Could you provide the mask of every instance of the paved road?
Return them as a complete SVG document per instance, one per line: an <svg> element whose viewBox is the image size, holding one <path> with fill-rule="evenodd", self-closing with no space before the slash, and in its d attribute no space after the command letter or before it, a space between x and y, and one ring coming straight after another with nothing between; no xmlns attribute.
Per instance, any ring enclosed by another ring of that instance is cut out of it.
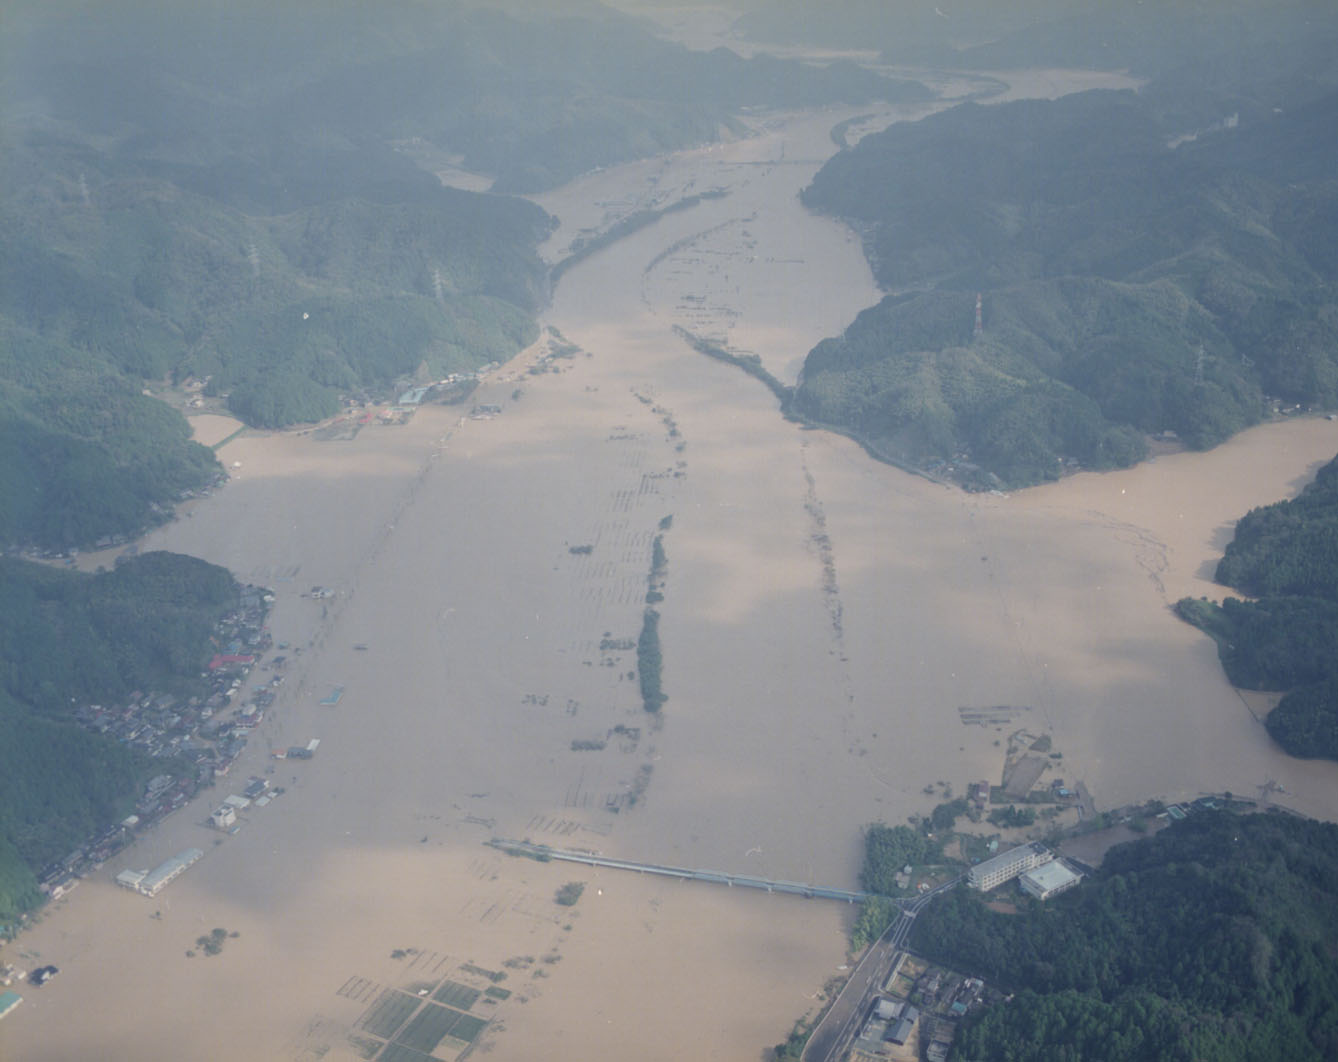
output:
<svg viewBox="0 0 1338 1062"><path fill-rule="evenodd" d="M801 1062L838 1062L858 1032L867 1013L872 996L879 990L890 972L896 956L903 948L917 914L938 895L956 886L962 879L958 877L903 905L901 914L867 952L811 1035L801 1056Z"/></svg>
<svg viewBox="0 0 1338 1062"><path fill-rule="evenodd" d="M1093 798L1082 781L1078 781L1075 786L1075 791L1079 799L1079 822L1093 820L1097 814Z"/></svg>

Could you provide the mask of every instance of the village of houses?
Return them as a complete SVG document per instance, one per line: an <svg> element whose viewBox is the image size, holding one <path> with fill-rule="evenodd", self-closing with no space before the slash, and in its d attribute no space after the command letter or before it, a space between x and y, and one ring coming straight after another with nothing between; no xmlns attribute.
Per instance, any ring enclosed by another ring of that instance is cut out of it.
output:
<svg viewBox="0 0 1338 1062"><path fill-rule="evenodd" d="M255 684L244 704L232 704L248 675L273 645L266 623L273 594L262 588L245 586L237 608L220 622L213 635L221 650L210 660L205 675L210 686L207 695L182 698L169 694L132 692L123 704L79 706L74 716L81 725L177 767L151 778L129 817L105 828L63 858L42 869L39 886L53 900L72 889L81 878L130 845L137 836L192 800L200 789L226 777L274 699L276 687L282 683L286 657L277 654L263 665L274 673L267 682ZM266 799L267 782L253 779L241 786L242 795L230 797L211 815L211 823L222 830L236 826L235 811ZM132 885L128 878L119 882L144 891L158 880L146 871L142 881ZM318 742L290 752L293 758L310 758ZM172 873L156 887L160 888L176 875Z"/></svg>
<svg viewBox="0 0 1338 1062"><path fill-rule="evenodd" d="M895 954L889 972L873 985L861 1004L862 1022L843 1058L848 1062L946 1062L960 1020L975 1009L1003 1002L1006 995L983 981L940 966L903 949ZM1164 805L1159 801L1118 809L1100 817L1104 825L1095 830L1070 829L1059 842L1062 854L1034 840L1007 849L972 865L958 881L982 894L1000 891L990 905L998 910L1016 911L1015 902L1025 896L1042 903L1076 887L1098 866L1107 848L1135 835L1128 824L1141 821L1145 829L1155 830L1196 813L1215 811L1225 806L1252 807L1253 802L1229 796L1204 796L1192 802ZM983 811L992 789L986 781L970 785L967 798ZM1043 797L1065 801L1072 795L1061 780L1054 780ZM898 878L898 886L908 888L912 877L909 866ZM1004 885L1015 885L1013 893L1001 890Z"/></svg>
<svg viewBox="0 0 1338 1062"><path fill-rule="evenodd" d="M120 705L81 705L73 715L81 725L164 761L189 764L189 769L160 774L150 780L130 816L102 830L66 856L41 869L38 886L50 899L57 899L166 816L190 802L201 789L225 778L276 698L287 665L285 642L275 647L265 623L275 596L265 588L246 586L238 608L220 623L213 636L220 649L208 664L209 695L185 698L136 690ZM468 400L478 382L499 366L491 362L474 372L453 374L432 384L409 388L381 416L383 423L404 423L428 398L448 404ZM238 812L252 806L263 807L283 790L269 790L264 779L252 778L222 801L210 814L208 824L228 833L239 828ZM131 871L117 878L120 883L141 892L162 887L194 861L187 850L153 871ZM350 424L359 428L373 418L355 399L347 399L345 412L324 425L298 431L338 432ZM554 359L572 356L572 348L551 335L540 344L529 374L551 370ZM223 413L222 398L204 400L207 379L183 384L186 408L195 413L217 405ZM233 706L233 700L262 657L274 647L280 652L260 665L273 673L266 683L254 683L245 703ZM311 759L320 744L317 739L273 754L280 759ZM475 419L489 419L502 411L498 405L475 405L469 415ZM65 553L33 552L36 559L62 559L72 567L78 551ZM207 495L228 477L222 469L217 480L205 489L183 493L181 500ZM111 536L95 544L100 549L126 544L122 536ZM333 595L330 589L315 585L308 596L318 600ZM338 703L342 687L320 702L328 706ZM124 553L132 556L138 548L131 543Z"/></svg>

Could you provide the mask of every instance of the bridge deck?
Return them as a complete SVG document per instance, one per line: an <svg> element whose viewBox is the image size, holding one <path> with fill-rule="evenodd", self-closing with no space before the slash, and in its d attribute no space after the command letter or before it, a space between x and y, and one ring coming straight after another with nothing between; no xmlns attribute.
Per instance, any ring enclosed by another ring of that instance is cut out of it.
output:
<svg viewBox="0 0 1338 1062"><path fill-rule="evenodd" d="M851 903L869 900L873 894L760 877L611 858L593 853L559 849L526 841L507 840L495 838L487 842L490 846L511 854L523 855L542 860L557 860L705 882L751 888L815 898L840 900Z"/></svg>

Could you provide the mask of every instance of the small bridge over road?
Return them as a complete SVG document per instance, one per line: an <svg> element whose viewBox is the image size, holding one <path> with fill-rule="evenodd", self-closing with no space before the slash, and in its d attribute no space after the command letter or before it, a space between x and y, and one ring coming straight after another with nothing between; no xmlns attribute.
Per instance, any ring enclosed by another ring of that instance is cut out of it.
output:
<svg viewBox="0 0 1338 1062"><path fill-rule="evenodd" d="M525 841L494 839L485 843L509 854L527 856L541 861L556 860L691 880L764 890L768 892L793 894L811 898L839 900L851 903L867 901L874 895L866 892L845 890L703 869L695 869L611 858L588 852L558 849Z"/></svg>

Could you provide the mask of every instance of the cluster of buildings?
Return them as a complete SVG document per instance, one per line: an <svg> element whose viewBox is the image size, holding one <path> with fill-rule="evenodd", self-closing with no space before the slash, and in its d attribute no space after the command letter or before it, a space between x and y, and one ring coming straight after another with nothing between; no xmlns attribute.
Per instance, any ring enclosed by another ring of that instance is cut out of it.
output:
<svg viewBox="0 0 1338 1062"><path fill-rule="evenodd" d="M372 422L373 418L386 425L407 423L415 412L423 403L434 400L447 404L460 401L471 393L477 383L498 367L498 362L489 362L473 372L447 374L444 378L425 384L409 384L396 394L394 399L378 409L378 405L387 399L386 395L377 396L364 391L352 392L341 397L341 413L325 426L343 424L350 426L355 434L358 429Z"/></svg>
<svg viewBox="0 0 1338 1062"><path fill-rule="evenodd" d="M433 398L443 398L449 401L453 394L460 389L474 386L500 365L495 361L491 361L472 372L449 374L441 379L425 385L412 385L399 394L392 408L412 409Z"/></svg>
<svg viewBox="0 0 1338 1062"><path fill-rule="evenodd" d="M979 1004L998 1001L999 995L979 979L966 977L903 953L880 992L872 1001L862 1027L847 1057L850 1062L917 1062L926 1058L933 1062L944 1062L955 1037L958 1021Z"/></svg>
<svg viewBox="0 0 1338 1062"><path fill-rule="evenodd" d="M270 648L272 638L265 626L273 594L260 588L246 587L237 608L220 622L214 636L225 648L215 655L204 676L210 684L207 694L185 698L170 694L132 692L124 704L112 706L97 704L83 706L74 713L77 720L87 728L160 758L182 756L192 762L206 781L220 766L225 771L245 744L229 743L220 728L209 729L212 715L229 704L258 657Z"/></svg>
<svg viewBox="0 0 1338 1062"><path fill-rule="evenodd" d="M865 1023L858 1040L863 1041L860 1062L865 1058L876 1057L886 1057L890 1052L885 1051L881 1045L904 1047L909 1042L920 1016L919 1009L906 1001L880 997L875 1000L873 1009Z"/></svg>
<svg viewBox="0 0 1338 1062"><path fill-rule="evenodd" d="M251 806L264 807L276 796L284 792L283 788L271 789L267 780L252 776L241 795L232 794L224 798L222 802L210 815L209 824L219 830L226 832L235 832L238 828L238 813ZM312 744L320 744L317 739Z"/></svg>
<svg viewBox="0 0 1338 1062"><path fill-rule="evenodd" d="M47 865L38 874L39 889L51 899L58 899L72 890L85 875L99 868L109 859L133 842L138 833L151 827L167 815L188 803L198 792L200 781L194 776L179 777L169 774L161 774L149 779L135 806L135 812L118 823L105 827L67 855Z"/></svg>
<svg viewBox="0 0 1338 1062"><path fill-rule="evenodd" d="M120 823L106 827L66 856L47 865L37 875L40 891L51 899L58 899L76 887L83 876L132 842L135 836L134 829L141 823L138 816L132 815Z"/></svg>
<svg viewBox="0 0 1338 1062"><path fill-rule="evenodd" d="M1038 790L1031 794L1030 799L1035 800L1039 799L1051 803L1068 803L1076 800L1077 796L1065 783L1062 778L1054 778L1047 789ZM988 781L970 782L967 789L967 798L977 811L984 811L992 800L993 788ZM1029 789L1017 794L1004 794L1012 799L1024 800L1028 798Z"/></svg>
<svg viewBox="0 0 1338 1062"><path fill-rule="evenodd" d="M1043 901L1070 889L1081 881L1082 875L1071 868L1041 843L1033 842L1003 852L970 868L967 874L967 884L980 892L986 892L1017 878L1023 891Z"/></svg>
<svg viewBox="0 0 1338 1062"><path fill-rule="evenodd" d="M974 805L976 809L982 811L990 803L991 793L991 787L988 781L972 782L968 786L967 799Z"/></svg>
<svg viewBox="0 0 1338 1062"><path fill-rule="evenodd" d="M84 705L74 715L83 726L161 759L181 756L196 769L184 777L165 772L150 779L136 803L134 815L104 828L66 856L47 865L38 875L39 888L54 900L75 888L80 879L132 843L136 836L193 799L201 786L226 773L246 745L246 732L262 718L263 708L275 698L271 690L260 690L235 719L218 723L214 714L229 705L259 656L271 647L271 635L265 627L273 594L258 587L245 587L237 607L219 623L214 636L222 648L202 675L210 682L207 694L185 698L170 694L132 692L122 706Z"/></svg>

